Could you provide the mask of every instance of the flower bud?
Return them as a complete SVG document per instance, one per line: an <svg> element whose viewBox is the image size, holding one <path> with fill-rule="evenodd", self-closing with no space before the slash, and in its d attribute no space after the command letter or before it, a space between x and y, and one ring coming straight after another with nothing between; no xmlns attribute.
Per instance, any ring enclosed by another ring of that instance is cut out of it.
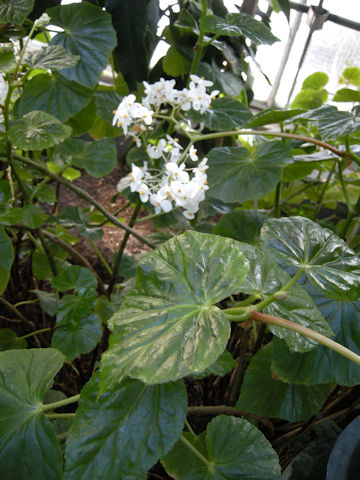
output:
<svg viewBox="0 0 360 480"><path fill-rule="evenodd" d="M35 20L34 26L38 28L38 27L42 27L48 25L50 22L50 17L48 14L44 13L43 13L39 19Z"/></svg>

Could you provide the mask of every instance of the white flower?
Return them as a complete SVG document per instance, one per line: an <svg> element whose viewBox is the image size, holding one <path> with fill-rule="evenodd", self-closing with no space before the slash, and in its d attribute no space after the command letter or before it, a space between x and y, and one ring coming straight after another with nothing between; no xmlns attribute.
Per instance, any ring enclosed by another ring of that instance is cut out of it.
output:
<svg viewBox="0 0 360 480"><path fill-rule="evenodd" d="M150 125L152 122L152 114L154 113L139 103L135 101L136 99L135 95L131 94L125 97L119 105L114 115L112 125L115 126L122 127L125 135L127 135L129 126L134 123L137 123L138 121L143 122L147 125Z"/></svg>
<svg viewBox="0 0 360 480"><path fill-rule="evenodd" d="M192 144L189 151L189 155L192 161L196 161L198 160L198 156L196 154L197 150Z"/></svg>
<svg viewBox="0 0 360 480"><path fill-rule="evenodd" d="M179 167L176 163L172 162L165 163L165 167L167 171L176 181L179 181L183 183L188 183L189 181L189 175L185 170L185 163L182 163Z"/></svg>
<svg viewBox="0 0 360 480"><path fill-rule="evenodd" d="M2 106L5 102L8 92L8 84L5 79L3 75L0 75L0 103Z"/></svg>
<svg viewBox="0 0 360 480"><path fill-rule="evenodd" d="M204 77L199 77L196 75L192 74L191 73L190 78L192 82L190 82L206 88L207 87L209 87L213 85L213 82L211 81L205 80Z"/></svg>
<svg viewBox="0 0 360 480"><path fill-rule="evenodd" d="M167 196L159 192L158 193L152 194L150 196L150 202L155 208L155 213L157 214L161 212L161 210L162 210L167 213L172 210L172 205L171 201L167 199Z"/></svg>
<svg viewBox="0 0 360 480"><path fill-rule="evenodd" d="M130 175L130 181L131 179L130 188L131 192L133 192L138 191L142 183L142 180L144 176L144 170L134 164L132 164L132 171Z"/></svg>
<svg viewBox="0 0 360 480"><path fill-rule="evenodd" d="M148 145L146 150L150 158L155 159L159 159L166 150L167 143L165 139L160 139L160 140L157 146L155 145Z"/></svg>
<svg viewBox="0 0 360 480"><path fill-rule="evenodd" d="M138 186L137 190L139 194L140 198L143 203L147 202L149 200L149 196L150 192L148 186L144 183L143 183Z"/></svg>

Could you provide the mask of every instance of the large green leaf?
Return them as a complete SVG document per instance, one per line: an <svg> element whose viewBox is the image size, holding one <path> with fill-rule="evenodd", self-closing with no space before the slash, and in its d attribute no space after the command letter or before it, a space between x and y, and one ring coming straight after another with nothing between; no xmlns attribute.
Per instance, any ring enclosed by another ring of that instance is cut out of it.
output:
<svg viewBox="0 0 360 480"><path fill-rule="evenodd" d="M278 263L285 266L304 268L306 274L310 281L322 291L325 296L340 300L358 300L360 296L360 259L346 244L346 243L329 230L325 229L308 219L300 217L291 217L293 218L269 219L263 226L261 235L264 246Z"/></svg>
<svg viewBox="0 0 360 480"><path fill-rule="evenodd" d="M278 40L264 24L245 14L237 13L233 13L231 14L227 14L225 19L215 15L211 15L200 18L200 25L203 31L219 35L232 36L244 36L248 38L256 44L266 44L271 45Z"/></svg>
<svg viewBox="0 0 360 480"><path fill-rule="evenodd" d="M101 367L104 385L121 380L126 374L150 384L159 383L178 379L190 374L202 372L215 361L224 350L229 334L229 324L225 315L215 304L238 290L240 284L248 269L248 263L236 241L193 231L189 231L184 234L167 241L158 249L140 259L134 290L126 297L120 310L112 318L109 323L114 332L110 337L110 348L103 356Z"/></svg>
<svg viewBox="0 0 360 480"><path fill-rule="evenodd" d="M146 0L140 0L135 1L131 0L123 0L120 2L116 0L106 0L105 4L107 11L111 14L114 27L118 36L118 44L115 50L115 54L116 64L129 86L130 90L136 90L136 83L146 79L147 75L148 61L148 57L145 45L145 40L147 31L146 8Z"/></svg>
<svg viewBox="0 0 360 480"><path fill-rule="evenodd" d="M302 354L290 353L284 342L275 340L274 345L272 367L278 376L292 383L311 384L327 383L333 381L342 385L352 385L360 383L360 366L349 360L332 350L322 345L310 352ZM360 355L360 302L337 302L312 291L311 293L318 307L328 322L335 335L334 340Z"/></svg>
<svg viewBox="0 0 360 480"><path fill-rule="evenodd" d="M192 110L189 114L192 119L199 122L203 122L207 128L217 131L230 130L244 126L252 116L251 111L243 104L234 98L222 97L214 100L211 104L211 109L207 109L203 114Z"/></svg>
<svg viewBox="0 0 360 480"><path fill-rule="evenodd" d="M72 361L73 359L78 357L82 354L88 353L94 349L102 336L102 326L100 318L95 314L90 314L90 315L77 319L70 319L68 315L65 320L58 322L52 338L51 346L62 352L66 357L68 361Z"/></svg>
<svg viewBox="0 0 360 480"><path fill-rule="evenodd" d="M255 116L247 124L247 126L252 127L257 127L270 124L282 122L302 113L305 110L299 109L285 110L273 108L271 109L264 110Z"/></svg>
<svg viewBox="0 0 360 480"><path fill-rule="evenodd" d="M256 293L262 299L266 299L274 293L280 290L290 281L290 277L275 264L271 257L259 249L250 245L243 245L243 250L250 264L249 271L242 283L240 291L249 295ZM281 317L314 330L324 335L328 336L332 334L331 330L314 303L312 299L304 289L296 284L292 286L287 295L274 301L264 309L265 313ZM301 352L310 350L318 346L317 342L290 330L274 326L269 327L273 334L285 340L289 348L293 351Z"/></svg>
<svg viewBox="0 0 360 480"><path fill-rule="evenodd" d="M277 456L270 444L259 430L249 422L245 420L229 416L219 415L208 424L206 431L195 437L187 433L182 434L181 438L170 452L162 461L168 473L177 480L240 480L280 480L280 469Z"/></svg>
<svg viewBox="0 0 360 480"><path fill-rule="evenodd" d="M28 53L24 61L28 64L30 68L42 69L59 70L76 65L80 58L77 54L77 56L73 55L62 47L61 45L48 45L38 50Z"/></svg>
<svg viewBox="0 0 360 480"><path fill-rule="evenodd" d="M81 266L73 265L68 268L60 272L52 281L52 283L56 290L61 291L65 291L74 289L78 290L80 294L87 288L97 288L97 280L94 274L87 268Z"/></svg>
<svg viewBox="0 0 360 480"><path fill-rule="evenodd" d="M38 75L29 81L24 88L22 96L19 99L17 105L17 112L19 117L35 110L40 110L53 115L61 121L65 121L80 111L90 102L92 95L90 90L55 73L53 75L43 74Z"/></svg>
<svg viewBox="0 0 360 480"><path fill-rule="evenodd" d="M160 457L166 454L178 438L183 428L187 407L187 398L185 389L182 381L162 385L148 386L136 380L127 379L99 396L98 387L98 377L94 376L81 393L79 406L66 446L66 463L65 480L108 480L147 479L146 473Z"/></svg>
<svg viewBox="0 0 360 480"><path fill-rule="evenodd" d="M91 88L95 87L103 70L107 66L109 56L112 50L116 45L116 35L111 23L111 18L109 14L101 9L87 2L82 3L66 5L55 7L48 10L52 24L64 29L64 31L57 34L51 41L51 45L61 45L66 50L74 55L80 56L80 60L75 66L61 70L61 74L68 79L80 83L85 86Z"/></svg>
<svg viewBox="0 0 360 480"><path fill-rule="evenodd" d="M31 349L27 350L11 350L0 353L0 407L1 411L0 422L0 477L7 480L60 480L62 476L62 462L60 446L52 426L43 413L41 407L46 390L51 386L54 376L61 367L64 359L61 353L53 349Z"/></svg>
<svg viewBox="0 0 360 480"><path fill-rule="evenodd" d="M97 178L101 177L110 173L115 167L117 159L117 151L114 141L110 139L104 139L96 141L88 142L78 139L70 139L55 148L53 154L53 162L58 159L66 164L72 165L86 170L88 174Z"/></svg>
<svg viewBox="0 0 360 480"><path fill-rule="evenodd" d="M240 396L236 404L237 409L254 413L260 416L281 418L293 422L307 419L314 414L321 408L334 384L314 385L315 386L302 385L296 385L284 382L274 376L271 370L272 345L267 345L258 352L252 359L245 375L241 390Z"/></svg>
<svg viewBox="0 0 360 480"><path fill-rule="evenodd" d="M255 154L251 154L249 150L243 147L225 147L215 148L211 150L208 156L209 160L208 181L210 188L208 194L212 197L219 199L223 201L232 203L245 201L268 193L274 189L280 180L282 175L283 169L285 164L291 161L290 150L283 142L279 141L263 142L256 150Z"/></svg>
<svg viewBox="0 0 360 480"><path fill-rule="evenodd" d="M34 4L34 0L0 0L0 23L4 24L9 22L18 25L22 25L26 18L28 14L32 11Z"/></svg>
<svg viewBox="0 0 360 480"><path fill-rule="evenodd" d="M72 131L70 127L62 123L54 116L44 112L35 110L25 115L20 119L14 120L9 130L8 134L11 141L16 147L25 150L42 150L53 146L63 141L71 135Z"/></svg>
<svg viewBox="0 0 360 480"><path fill-rule="evenodd" d="M14 256L14 252L11 240L9 238L5 232L4 228L0 228L0 294L2 294L6 288L10 276L10 272Z"/></svg>
<svg viewBox="0 0 360 480"><path fill-rule="evenodd" d="M266 218L263 214L249 210L236 210L224 215L215 227L213 233L219 235L232 238L241 241L252 244L257 244L260 240L260 230Z"/></svg>
<svg viewBox="0 0 360 480"><path fill-rule="evenodd" d="M341 137L355 132L360 131L360 116L357 116L349 112L339 111L332 111L321 116L318 123L318 128L320 133L324 139L329 140L335 140Z"/></svg>

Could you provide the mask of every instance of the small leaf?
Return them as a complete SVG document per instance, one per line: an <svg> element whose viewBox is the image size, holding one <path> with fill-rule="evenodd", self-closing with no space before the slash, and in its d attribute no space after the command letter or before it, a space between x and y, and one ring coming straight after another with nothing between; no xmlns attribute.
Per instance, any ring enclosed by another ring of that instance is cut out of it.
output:
<svg viewBox="0 0 360 480"><path fill-rule="evenodd" d="M348 88L345 88L338 90L333 98L333 101L338 102L360 102L360 91Z"/></svg>
<svg viewBox="0 0 360 480"><path fill-rule="evenodd" d="M166 54L163 58L162 62L164 71L169 75L174 77L186 74L190 72L191 66L191 61L184 56L174 47L171 45Z"/></svg>
<svg viewBox="0 0 360 480"><path fill-rule="evenodd" d="M360 85L360 69L356 67L349 67L344 70L342 74L343 78L355 86L359 87Z"/></svg>
<svg viewBox="0 0 360 480"><path fill-rule="evenodd" d="M3 328L5 329L0 329L0 351L2 351L14 349L26 349L27 347L27 343L25 339L22 339L18 337L16 333L12 330L8 328Z"/></svg>
<svg viewBox="0 0 360 480"><path fill-rule="evenodd" d="M328 92L324 89L318 90L311 88L307 88L300 91L296 96L291 105L291 108L296 109L316 109L322 105L323 103L327 101L328 96Z"/></svg>
<svg viewBox="0 0 360 480"><path fill-rule="evenodd" d="M0 352L0 404L1 408L0 427L0 477L7 480L27 480L31 479L44 480L62 480L62 459L60 445L51 424L45 417L41 408L46 390L50 388L55 375L62 366L64 358L61 353L53 349L43 348L39 349L19 350Z"/></svg>
<svg viewBox="0 0 360 480"><path fill-rule="evenodd" d="M0 227L0 294L2 294L5 290L10 276L10 272L14 256L14 252L12 244L4 229Z"/></svg>
<svg viewBox="0 0 360 480"><path fill-rule="evenodd" d="M35 110L40 110L54 116L64 122L82 110L90 101L92 97L92 91L59 75L57 72L51 75L47 74L37 75L28 82L25 86L22 94L17 103L17 108L18 116L22 117L26 114Z"/></svg>
<svg viewBox="0 0 360 480"><path fill-rule="evenodd" d="M284 266L303 268L309 280L327 296L339 300L358 300L360 293L360 260L344 241L331 232L308 219L300 217L270 219L264 224L261 235L264 246L278 263Z"/></svg>
<svg viewBox="0 0 360 480"><path fill-rule="evenodd" d="M61 292L69 290L74 289L78 290L80 294L87 288L97 288L97 280L95 276L88 268L73 265L68 268L60 272L57 276L53 278L52 283L55 289Z"/></svg>
<svg viewBox="0 0 360 480"><path fill-rule="evenodd" d="M0 0L0 24L11 23L18 25L22 25L28 15L32 11L34 4L34 0Z"/></svg>
<svg viewBox="0 0 360 480"><path fill-rule="evenodd" d="M44 310L47 314L51 316L55 316L57 311L57 304L58 302L56 294L44 291L34 289L32 292L36 293L40 300L41 305Z"/></svg>
<svg viewBox="0 0 360 480"><path fill-rule="evenodd" d="M214 100L211 104L211 108L208 109L202 114L193 110L189 114L192 119L199 122L203 122L207 128L217 131L227 130L231 130L236 128L240 128L246 124L252 116L250 110L242 103L235 99L227 97L222 97Z"/></svg>
<svg viewBox="0 0 360 480"><path fill-rule="evenodd" d="M25 58L24 62L28 64L30 68L37 69L42 69L59 70L76 65L80 58L77 54L77 56L73 55L66 50L60 45L48 45L38 50L33 52L29 52Z"/></svg>
<svg viewBox="0 0 360 480"><path fill-rule="evenodd" d="M89 288L80 295L67 294L62 297L58 304L57 320L56 325L66 325L70 322L75 322L79 321L85 317L89 315L92 309L95 305L96 299L96 293L93 289Z"/></svg>
<svg viewBox="0 0 360 480"><path fill-rule="evenodd" d="M245 14L238 13L226 14L226 19L213 15L202 17L200 19L200 25L203 31L218 35L222 35L234 37L235 36L244 36L248 38L256 44L266 44L271 45L278 40L264 24Z"/></svg>
<svg viewBox="0 0 360 480"><path fill-rule="evenodd" d="M61 123L58 119L47 113L39 111L33 111L23 116L22 119L20 119L13 122L8 132L11 142L18 148L26 150L42 150L53 146L63 141L71 135L71 128Z"/></svg>
<svg viewBox="0 0 360 480"><path fill-rule="evenodd" d="M293 422L307 419L318 412L326 400L334 384L316 385L312 386L304 385L296 385L284 382L272 375L271 367L272 345L267 345L258 352L252 359L244 377L240 395L235 407L240 410L250 412L263 417L274 417L283 419Z"/></svg>
<svg viewBox="0 0 360 480"><path fill-rule="evenodd" d="M126 374L150 384L165 382L181 378L194 372L202 372L213 363L225 349L229 333L229 324L224 313L215 304L236 291L248 269L247 261L235 240L189 231L184 234L167 241L158 249L144 256L139 262L135 287L125 298L122 306L109 322L114 332L110 337L110 346L103 356L101 369L103 383L107 384L121 380Z"/></svg>
<svg viewBox="0 0 360 480"><path fill-rule="evenodd" d="M4 47L0 47L0 72L2 73L6 73L10 71L15 68L16 64L16 61L14 53L13 48L9 46L2 46Z"/></svg>
<svg viewBox="0 0 360 480"><path fill-rule="evenodd" d="M305 110L299 109L285 110L273 108L271 109L264 110L252 118L246 125L253 128L265 125L282 122L302 113Z"/></svg>
<svg viewBox="0 0 360 480"><path fill-rule="evenodd" d="M66 164L85 169L91 176L98 178L109 174L115 167L117 159L117 153L115 143L110 139L105 139L96 141L88 142L78 139L70 139L55 148L53 154L53 161L57 161L58 159Z"/></svg>
<svg viewBox="0 0 360 480"><path fill-rule="evenodd" d="M156 463L159 458L167 453L179 436L183 427L187 409L187 398L185 389L182 381L152 386L147 386L136 380L127 379L100 396L98 389L98 378L96 374L82 390L78 409L66 446L66 467L64 480L109 479L113 480L128 479L141 480L147 477L146 472Z"/></svg>
<svg viewBox="0 0 360 480"><path fill-rule="evenodd" d="M252 244L258 244L260 240L260 230L266 218L263 214L249 210L242 210L238 209L228 213L222 217L215 227L213 233L219 235L235 239L236 240Z"/></svg>
<svg viewBox="0 0 360 480"><path fill-rule="evenodd" d="M67 79L81 84L89 88L93 88L97 83L102 72L106 67L110 53L116 45L116 36L111 21L111 16L105 11L87 2L78 4L63 5L52 8L47 11L51 18L51 23L64 29L64 31L56 34L52 39L50 45L59 45L72 54L81 58L75 66L61 70L60 74Z"/></svg>
<svg viewBox="0 0 360 480"><path fill-rule="evenodd" d="M320 90L328 83L329 79L328 75L326 73L322 72L315 72L309 76L305 79L302 85L302 90L309 88L316 90Z"/></svg>
<svg viewBox="0 0 360 480"><path fill-rule="evenodd" d="M210 188L208 195L228 203L242 202L266 194L273 190L281 179L283 168L285 164L291 161L290 148L281 141L262 142L253 156L245 147L225 147L215 148L211 150L208 156L209 160L209 167L208 181Z"/></svg>
<svg viewBox="0 0 360 480"><path fill-rule="evenodd" d="M206 480L220 479L225 480L243 479L280 480L280 469L277 456L270 444L259 430L248 421L230 416L219 415L208 424L206 431L195 437L187 433L183 433L181 438L166 457L161 460L167 472L177 480L199 479Z"/></svg>
<svg viewBox="0 0 360 480"><path fill-rule="evenodd" d="M51 345L52 347L57 349L65 355L69 362L83 354L91 352L96 347L102 336L102 327L100 318L95 314L91 314L80 319L76 318L71 319L69 314L66 316L66 320L62 320L57 326L53 335Z"/></svg>

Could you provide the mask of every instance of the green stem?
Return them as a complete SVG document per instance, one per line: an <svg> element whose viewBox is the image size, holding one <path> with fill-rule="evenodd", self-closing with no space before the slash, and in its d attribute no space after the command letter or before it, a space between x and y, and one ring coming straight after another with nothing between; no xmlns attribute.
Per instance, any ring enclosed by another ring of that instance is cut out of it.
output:
<svg viewBox="0 0 360 480"><path fill-rule="evenodd" d="M111 214L99 203L86 192L70 182L64 178L57 175L49 171L46 167L39 163L15 153L14 158L23 163L29 165L38 170L49 177L62 184L70 190L86 201L92 205L104 215L110 222L124 230L135 237L139 240L147 245L152 248L155 248L155 245L137 232L125 224L121 222L115 217Z"/></svg>
<svg viewBox="0 0 360 480"><path fill-rule="evenodd" d="M360 356L356 354L342 345L310 329L306 327L297 324L288 320L282 318L269 315L256 311L251 311L251 318L256 321L266 324L269 324L285 328L294 331L312 339L321 344L335 351L341 355L351 360L360 366Z"/></svg>
<svg viewBox="0 0 360 480"><path fill-rule="evenodd" d="M180 436L180 440L200 459L208 468L210 472L213 468L213 465L209 462L207 458L202 455L196 447L192 445L192 443L188 440L186 438L182 433Z"/></svg>
<svg viewBox="0 0 360 480"><path fill-rule="evenodd" d="M75 415L75 413L51 413L53 412L45 414L45 417L48 418L53 419L57 418L74 419Z"/></svg>
<svg viewBox="0 0 360 480"><path fill-rule="evenodd" d="M313 220L316 220L318 212L319 212L323 198L325 194L330 181L335 171L337 162L335 161L333 164L332 168L329 173L322 189L319 197L316 204L314 213L313 218Z"/></svg>
<svg viewBox="0 0 360 480"><path fill-rule="evenodd" d="M235 307L245 307L252 304L255 301L261 298L258 293L252 293L247 299L237 302L235 302L230 306Z"/></svg>
<svg viewBox="0 0 360 480"><path fill-rule="evenodd" d="M17 340L25 339L38 334L46 332L51 331L51 328L43 328L27 334L20 337L19 336Z"/></svg>
<svg viewBox="0 0 360 480"><path fill-rule="evenodd" d="M277 186L276 189L275 193L274 212L274 217L276 218L280 218L281 214L281 210L280 205L281 197L282 185L282 181L280 181Z"/></svg>
<svg viewBox="0 0 360 480"><path fill-rule="evenodd" d="M108 295L110 295L115 284L119 269L121 260L129 237L129 233L125 232L124 236L121 243L114 263L113 269L111 273L111 278L109 284L108 291ZM141 208L141 201L139 200L133 212L128 224L131 229L134 226L137 216Z"/></svg>
<svg viewBox="0 0 360 480"><path fill-rule="evenodd" d="M107 271L111 276L112 272L111 268L106 260L103 256L99 249L97 247L93 240L89 239L89 241L93 249L103 265Z"/></svg>
<svg viewBox="0 0 360 480"><path fill-rule="evenodd" d="M208 134L198 135L191 135L188 131L187 134L193 142L216 138L222 138L220 137L239 135L252 135L273 136L283 138L295 139L300 141L314 144L330 151L340 157L348 157L348 152L339 150L333 146L327 143L317 139L301 135L294 134L285 132L278 132L263 130L230 130L232 131L217 132ZM350 158L353 158L352 154Z"/></svg>
<svg viewBox="0 0 360 480"><path fill-rule="evenodd" d="M191 426L188 420L186 418L185 420L185 424L189 432L195 437L196 435Z"/></svg>
<svg viewBox="0 0 360 480"><path fill-rule="evenodd" d="M72 396L56 402L52 402L52 403L42 405L42 409L44 412L47 411L56 409L63 406L78 402L78 401L80 397L80 393L76 395Z"/></svg>
<svg viewBox="0 0 360 480"><path fill-rule="evenodd" d="M190 74L195 73L196 73L199 61L200 61L202 50L203 52L204 46L205 46L203 41L204 39L204 32L200 27L200 32L198 38L198 39L194 47L195 53L190 70ZM207 10L207 0L202 0L202 4L201 17L206 16ZM190 75L189 78L190 80ZM188 82L189 84L189 79Z"/></svg>
<svg viewBox="0 0 360 480"><path fill-rule="evenodd" d="M0 297L0 303L1 303L11 311L14 315L25 323L26 323L32 326L33 327L34 326L33 322L32 322L25 317L17 308L2 297Z"/></svg>
<svg viewBox="0 0 360 480"><path fill-rule="evenodd" d="M348 215L352 213L353 212L353 208L347 188L343 175L343 168L342 163L340 160L338 163L338 173L339 179L344 196L345 202L347 206L348 210Z"/></svg>

